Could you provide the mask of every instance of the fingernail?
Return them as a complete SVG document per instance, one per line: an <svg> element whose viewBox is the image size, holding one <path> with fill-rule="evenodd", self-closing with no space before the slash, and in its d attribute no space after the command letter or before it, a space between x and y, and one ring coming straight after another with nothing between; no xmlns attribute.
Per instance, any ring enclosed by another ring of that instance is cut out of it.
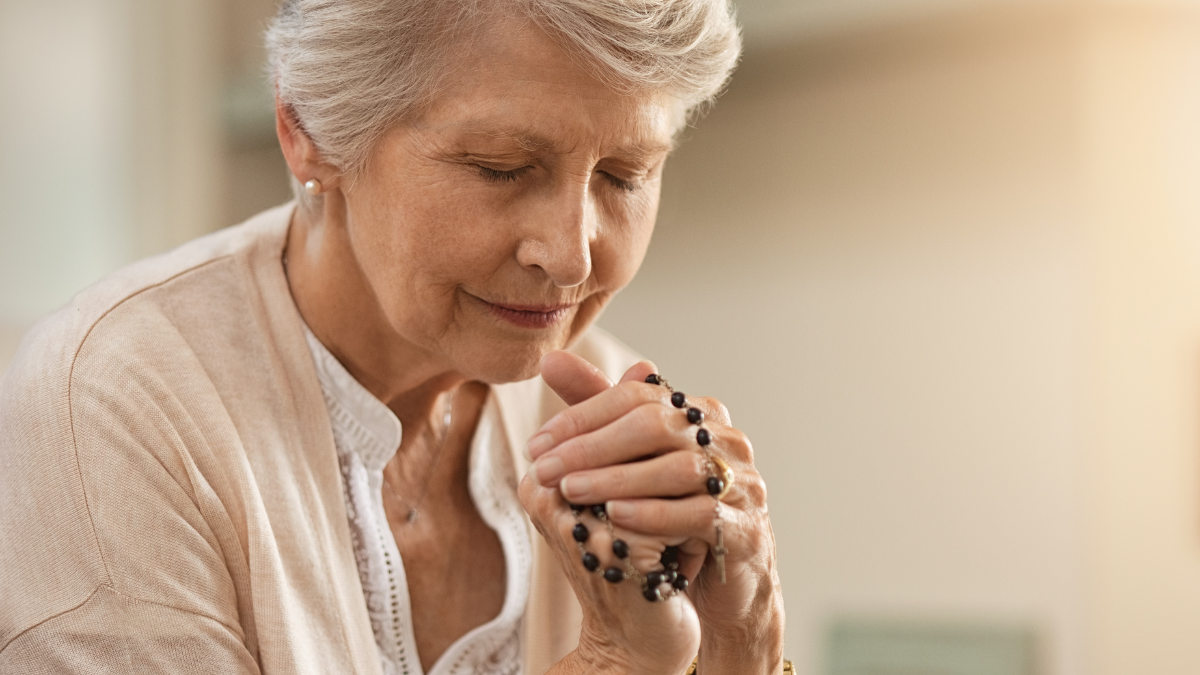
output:
<svg viewBox="0 0 1200 675"><path fill-rule="evenodd" d="M546 457L539 460L535 463L536 475L539 482L543 485L552 485L560 480L565 473L565 468L561 459L557 457Z"/></svg>
<svg viewBox="0 0 1200 675"><path fill-rule="evenodd" d="M591 492L592 486L592 479L585 476L568 476L561 481L560 489L564 497L573 500L585 498Z"/></svg>
<svg viewBox="0 0 1200 675"><path fill-rule="evenodd" d="M630 503L622 501L608 501L606 504L606 511L612 518L627 518L631 517L635 514L636 508Z"/></svg>
<svg viewBox="0 0 1200 675"><path fill-rule="evenodd" d="M554 438L548 433L539 433L530 439L528 443L528 449L531 457L534 458L554 447Z"/></svg>

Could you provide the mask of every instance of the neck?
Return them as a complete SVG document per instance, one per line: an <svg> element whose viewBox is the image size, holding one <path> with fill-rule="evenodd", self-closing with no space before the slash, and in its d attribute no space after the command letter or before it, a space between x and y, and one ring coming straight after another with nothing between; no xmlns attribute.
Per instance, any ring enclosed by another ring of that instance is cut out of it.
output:
<svg viewBox="0 0 1200 675"><path fill-rule="evenodd" d="M288 284L301 315L314 334L358 382L396 414L406 430L418 430L428 424L441 395L466 380L439 356L404 339L389 323L353 252L346 228L344 201L339 191L331 191L324 196L322 210L316 214L298 206L289 229L286 251Z"/></svg>

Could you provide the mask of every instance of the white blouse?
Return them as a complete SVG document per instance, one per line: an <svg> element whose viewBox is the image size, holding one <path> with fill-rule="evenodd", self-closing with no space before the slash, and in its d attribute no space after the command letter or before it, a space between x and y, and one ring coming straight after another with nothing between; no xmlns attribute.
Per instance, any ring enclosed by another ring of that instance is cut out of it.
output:
<svg viewBox="0 0 1200 675"><path fill-rule="evenodd" d="M382 471L399 447L402 436L401 423L391 410L359 384L306 327L306 334L330 416L341 471L351 533L366 604L385 675L424 675L416 649L405 569L382 505ZM469 463L469 492L485 523L497 533L506 561L506 596L500 613L492 620L460 637L438 660L428 675L516 675L522 663L520 628L530 590L532 544L517 494L517 480L493 396L489 396L471 444Z"/></svg>

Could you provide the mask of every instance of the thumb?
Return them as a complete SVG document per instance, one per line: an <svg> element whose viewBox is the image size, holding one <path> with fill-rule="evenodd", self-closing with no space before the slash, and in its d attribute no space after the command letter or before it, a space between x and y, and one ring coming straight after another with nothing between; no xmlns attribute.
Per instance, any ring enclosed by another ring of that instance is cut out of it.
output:
<svg viewBox="0 0 1200 675"><path fill-rule="evenodd" d="M658 372L657 368L652 362L643 360L637 363L628 369L620 381L621 384L628 381L645 382L647 377Z"/></svg>
<svg viewBox="0 0 1200 675"><path fill-rule="evenodd" d="M563 351L553 351L544 356L541 362L541 375L546 384L570 406L576 405L610 388L614 385L602 371L578 355Z"/></svg>

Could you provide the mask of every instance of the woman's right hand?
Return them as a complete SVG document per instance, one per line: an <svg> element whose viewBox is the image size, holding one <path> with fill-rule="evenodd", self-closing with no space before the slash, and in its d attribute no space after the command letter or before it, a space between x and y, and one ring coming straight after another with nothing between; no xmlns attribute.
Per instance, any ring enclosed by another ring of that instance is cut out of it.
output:
<svg viewBox="0 0 1200 675"><path fill-rule="evenodd" d="M584 519L590 530L587 549L599 558L600 564L596 572L588 572L580 562L580 551L572 535L576 523L573 513L556 488L545 488L527 475L520 485L520 499L535 526L553 550L583 609L583 622L578 648L554 673L682 675L698 652L700 644L700 623L692 601L683 593L665 602L650 603L643 597L641 586L632 580L616 583L607 582L601 572L610 567L623 568L623 562L612 553L612 538L600 522L588 514ZM636 566L642 567L637 561L662 546L651 540L618 530L616 535L629 543Z"/></svg>
<svg viewBox="0 0 1200 675"><path fill-rule="evenodd" d="M602 572L609 567L623 568L624 564L612 551L612 538L604 524L585 511L582 517L590 533L585 547L599 558L600 564L596 572L588 572L580 562L580 551L572 533L578 521L557 487L544 487L528 474L522 480L519 491L522 504L535 526L553 550L582 607L583 623L578 648L550 673L682 675L698 652L701 638L699 620L694 606L685 593L664 602L647 602L639 585L630 580L616 584L605 581ZM616 529L614 533L630 545L630 562L644 574L655 563L665 545L678 545L685 542L665 541ZM570 391L558 391L570 406L612 386L605 376L596 370L594 383L581 377ZM635 367L622 379L644 379L654 368L648 364L642 369Z"/></svg>

